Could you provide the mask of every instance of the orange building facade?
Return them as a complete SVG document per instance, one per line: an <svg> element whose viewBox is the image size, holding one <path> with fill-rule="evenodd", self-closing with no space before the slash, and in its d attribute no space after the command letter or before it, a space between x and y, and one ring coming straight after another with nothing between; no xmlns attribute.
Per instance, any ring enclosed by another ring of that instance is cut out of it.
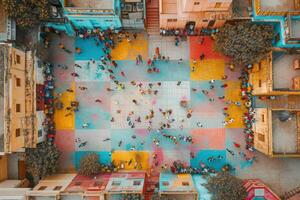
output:
<svg viewBox="0 0 300 200"><path fill-rule="evenodd" d="M181 29L185 28L189 24L194 23L196 28L216 28L222 26L226 21L226 20L231 18L232 10L232 0L197 0L160 0L159 3L160 25L160 28L169 29L176 28Z"/></svg>

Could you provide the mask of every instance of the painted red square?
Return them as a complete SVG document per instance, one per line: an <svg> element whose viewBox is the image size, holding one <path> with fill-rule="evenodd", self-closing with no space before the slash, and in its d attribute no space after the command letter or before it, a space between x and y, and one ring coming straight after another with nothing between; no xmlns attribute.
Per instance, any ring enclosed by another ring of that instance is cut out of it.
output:
<svg viewBox="0 0 300 200"><path fill-rule="evenodd" d="M224 150L226 147L226 133L225 128L213 128L209 129L195 129L191 130L191 134L193 138L194 143L193 144L192 150L194 151L205 150Z"/></svg>

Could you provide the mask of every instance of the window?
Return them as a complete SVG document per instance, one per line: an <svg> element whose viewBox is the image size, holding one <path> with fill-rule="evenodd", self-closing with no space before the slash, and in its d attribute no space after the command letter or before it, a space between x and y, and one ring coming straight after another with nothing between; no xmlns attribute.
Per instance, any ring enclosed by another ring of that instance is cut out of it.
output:
<svg viewBox="0 0 300 200"><path fill-rule="evenodd" d="M133 184L135 186L139 186L141 183L141 181L134 181Z"/></svg>
<svg viewBox="0 0 300 200"><path fill-rule="evenodd" d="M21 133L20 128L16 128L18 129L15 129L15 133L16 137L19 137Z"/></svg>
<svg viewBox="0 0 300 200"><path fill-rule="evenodd" d="M43 136L43 132L40 128L40 130L38 130L38 137L42 137Z"/></svg>
<svg viewBox="0 0 300 200"><path fill-rule="evenodd" d="M265 140L265 136L262 134L258 133L258 140L262 142L266 141Z"/></svg>
<svg viewBox="0 0 300 200"><path fill-rule="evenodd" d="M265 122L264 115L263 113L261 117L262 117L262 122Z"/></svg>
<svg viewBox="0 0 300 200"><path fill-rule="evenodd" d="M63 187L61 186L55 186L53 190L55 190L56 191L61 189Z"/></svg>
<svg viewBox="0 0 300 200"><path fill-rule="evenodd" d="M20 78L16 78L16 86L19 87L21 86L21 79Z"/></svg>
<svg viewBox="0 0 300 200"><path fill-rule="evenodd" d="M42 186L37 189L39 190L44 190L48 187L44 186Z"/></svg>
<svg viewBox="0 0 300 200"><path fill-rule="evenodd" d="M95 181L94 183L94 187L98 187L102 185L102 182L100 181Z"/></svg>
<svg viewBox="0 0 300 200"><path fill-rule="evenodd" d="M117 186L121 185L121 182L119 181L113 181L112 184L113 186Z"/></svg>
<svg viewBox="0 0 300 200"><path fill-rule="evenodd" d="M189 182L182 182L182 186L189 186Z"/></svg>
<svg viewBox="0 0 300 200"><path fill-rule="evenodd" d="M262 81L260 79L258 82L259 87L263 86L262 85Z"/></svg>
<svg viewBox="0 0 300 200"><path fill-rule="evenodd" d="M200 3L201 2L198 1L194 2L194 5L200 5Z"/></svg>
<svg viewBox="0 0 300 200"><path fill-rule="evenodd" d="M207 23L208 21L209 20L205 19L201 21Z"/></svg>
<svg viewBox="0 0 300 200"><path fill-rule="evenodd" d="M75 182L75 186L80 186L81 184L81 182Z"/></svg>
<svg viewBox="0 0 300 200"><path fill-rule="evenodd" d="M20 59L20 55L16 55L16 61L19 65L21 63Z"/></svg>
<svg viewBox="0 0 300 200"><path fill-rule="evenodd" d="M21 112L21 105L20 104L16 104L16 112Z"/></svg>
<svg viewBox="0 0 300 200"><path fill-rule="evenodd" d="M169 182L165 181L162 182L163 186L168 186L169 184Z"/></svg>
<svg viewBox="0 0 300 200"><path fill-rule="evenodd" d="M218 2L215 4L215 8L220 8L222 4L223 3Z"/></svg>
<svg viewBox="0 0 300 200"><path fill-rule="evenodd" d="M177 22L177 19L167 19L167 22Z"/></svg>

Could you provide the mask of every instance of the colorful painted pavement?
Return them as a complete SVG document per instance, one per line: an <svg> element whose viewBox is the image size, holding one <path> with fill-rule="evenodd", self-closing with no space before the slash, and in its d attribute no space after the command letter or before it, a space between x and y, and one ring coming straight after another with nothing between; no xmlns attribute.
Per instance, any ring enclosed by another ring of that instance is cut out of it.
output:
<svg viewBox="0 0 300 200"><path fill-rule="evenodd" d="M55 116L57 131L55 140L58 147L62 152L62 169L73 170L78 168L80 158L87 153L94 152L98 154L102 163L129 161L136 158L143 169L149 169L152 164L153 153L157 154L159 165L170 164L176 160L181 160L186 164L195 167L199 167L199 163L203 162L218 170L225 164L229 163L239 170L251 166L243 155L245 143L244 141L242 115L245 110L240 98L239 81L239 72L229 70L227 66L228 59L213 51L213 41L206 37L203 45L199 44L197 36L189 38L189 45L190 59L178 64L178 60L162 61L157 61L156 66L160 69L160 73L147 73L147 65L145 61L141 65L136 65L135 58L137 54L141 54L144 60L148 60L148 42L144 35L140 34L137 39L130 42L124 41L115 48L111 54L118 64L116 78L125 85L125 90L115 91L106 91L113 86L107 74L98 69L99 59L103 54L101 45L97 46L93 39L82 39L62 38L52 35L51 52L51 61L55 64L66 64L68 69L55 68L56 85L56 92L62 92L61 99L65 107L70 105L71 101L79 101L79 110L73 115L66 116L68 112L64 110L56 111ZM175 122L170 128L165 130L166 134L180 136L192 136L193 144L181 140L178 145L163 137L157 130L163 117L159 111L159 109L172 109ZM152 83L158 91L158 95L147 95L141 96L138 92L138 88L131 85L131 81L141 82L145 85ZM142 122L136 124L136 128L129 128L126 119L129 111L133 111L136 117L141 116ZM82 54L69 54L58 48L58 42L64 42L66 47L73 50L76 46L82 48ZM149 133L146 123L142 121L152 108L154 110L153 129ZM186 119L186 111L180 105L180 100L187 100L193 110L191 118ZM234 118L233 122L224 126L222 121ZM233 104L227 105L226 101L241 102L241 106ZM209 82L211 78L215 80L213 89L211 91ZM225 106L230 117L225 118L223 114ZM73 71L80 75L77 79L70 75ZM160 140L160 145L156 146L152 139ZM132 170L133 166L126 163L125 168ZM204 60L198 60L201 53L205 54ZM209 95L203 94L200 90L209 90ZM168 50L176 52L176 48L182 48L174 46ZM232 150L236 155L231 155L225 148ZM90 124L87 128L81 128L84 123ZM229 77L225 80L221 80L225 73ZM89 88L83 91L78 88L80 86ZM240 148L234 147L234 142L240 144ZM74 90L74 93L66 92L68 88ZM73 67L74 63L79 65L83 68ZM228 84L227 88L221 88L222 84ZM219 159L208 161L212 156ZM137 101L138 105L132 103L133 98ZM208 98L213 98L215 102L210 102ZM169 52L161 52L163 56ZM199 121L204 127L199 127ZM101 103L94 101L100 99ZM181 81L179 87L177 81ZM225 99L219 99L223 95ZM195 156L191 158L191 152ZM113 116L114 121L110 121ZM120 75L124 72L125 76ZM156 85L160 82L161 86Z"/></svg>

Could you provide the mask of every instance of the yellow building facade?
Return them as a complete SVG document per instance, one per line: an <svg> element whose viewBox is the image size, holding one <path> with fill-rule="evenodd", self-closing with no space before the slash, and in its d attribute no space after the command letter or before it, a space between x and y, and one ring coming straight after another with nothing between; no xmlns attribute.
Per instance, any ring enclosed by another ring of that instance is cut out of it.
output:
<svg viewBox="0 0 300 200"><path fill-rule="evenodd" d="M35 76L33 58L31 51L24 51L7 45L0 47L5 49L4 52L6 60L4 62L4 109L4 152L22 152L27 147L35 147L37 142L37 134L36 103L35 101L36 97Z"/></svg>

